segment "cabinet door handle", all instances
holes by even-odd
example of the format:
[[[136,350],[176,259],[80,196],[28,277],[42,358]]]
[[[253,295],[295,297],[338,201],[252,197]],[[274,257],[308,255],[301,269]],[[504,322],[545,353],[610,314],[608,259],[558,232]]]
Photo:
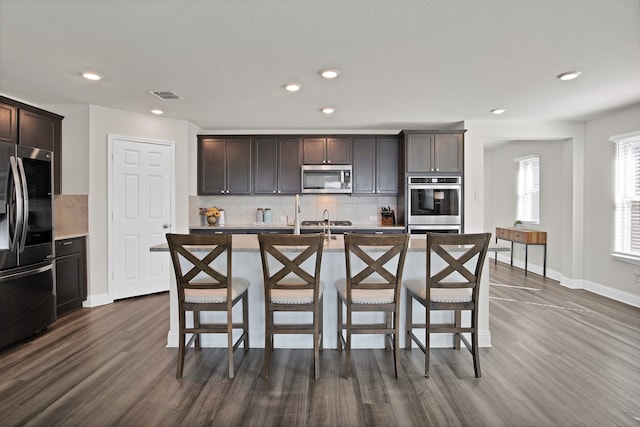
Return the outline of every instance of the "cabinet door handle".
[[[74,242],[70,241],[66,241],[62,243],[63,246],[67,246],[72,244]]]

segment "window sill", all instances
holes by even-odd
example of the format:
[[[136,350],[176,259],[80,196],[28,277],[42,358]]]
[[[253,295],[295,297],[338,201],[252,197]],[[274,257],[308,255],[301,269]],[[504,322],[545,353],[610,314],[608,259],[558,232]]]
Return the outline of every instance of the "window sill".
[[[636,265],[640,265],[640,256],[633,255],[620,253],[611,253],[612,258],[613,258],[618,261],[619,261]]]

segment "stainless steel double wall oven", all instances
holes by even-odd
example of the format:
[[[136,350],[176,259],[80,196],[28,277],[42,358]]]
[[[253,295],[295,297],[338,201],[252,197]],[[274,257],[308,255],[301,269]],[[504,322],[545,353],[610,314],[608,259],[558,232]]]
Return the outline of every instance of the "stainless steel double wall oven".
[[[422,234],[430,232],[460,233],[462,229],[462,176],[409,176],[407,184],[407,219],[408,231],[413,234]]]

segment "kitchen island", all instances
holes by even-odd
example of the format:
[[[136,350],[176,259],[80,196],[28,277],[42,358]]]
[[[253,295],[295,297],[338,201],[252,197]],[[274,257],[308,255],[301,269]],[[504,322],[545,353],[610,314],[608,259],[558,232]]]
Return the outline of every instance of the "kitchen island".
[[[244,277],[250,281],[249,294],[249,338],[250,346],[256,348],[264,348],[264,327],[265,323],[263,277],[257,234],[238,234],[233,236],[233,276]],[[344,240],[342,235],[334,235],[332,240],[325,242],[321,271],[321,280],[324,284],[324,348],[337,348],[337,293],[334,285],[337,280],[345,276]],[[426,277],[425,235],[411,237],[403,275],[404,279]],[[480,292],[479,311],[479,346],[484,347],[491,347],[491,337],[489,329],[489,321],[488,256],[485,260]],[[172,274],[170,289],[170,325],[167,342],[167,347],[178,347],[178,323],[177,292],[175,278]],[[296,348],[312,348],[312,337],[308,335],[276,335],[274,339],[275,347]],[[355,335],[353,339],[352,348],[384,348],[384,335]],[[227,343],[226,336],[219,334],[214,334],[202,336],[202,345],[206,347],[225,347]],[[432,335],[431,342],[432,347],[452,347],[453,339],[451,334]],[[310,313],[277,313],[283,316],[277,320],[311,321]],[[382,321],[382,313],[355,313],[362,316],[354,317],[354,322]],[[432,322],[450,322],[453,317],[451,312],[433,312]],[[401,290],[400,330],[404,332],[405,318],[405,289]],[[413,314],[415,321],[424,320],[425,312],[422,306],[414,304]],[[216,321],[221,320],[225,313],[206,313],[207,319]],[[152,246],[151,251],[169,252],[166,244]],[[239,305],[233,314],[235,320],[241,320],[241,309]],[[404,347],[405,334],[401,333],[399,346]],[[171,262],[167,252],[167,262]],[[464,323],[470,319],[463,317]],[[505,248],[490,249],[499,251]]]

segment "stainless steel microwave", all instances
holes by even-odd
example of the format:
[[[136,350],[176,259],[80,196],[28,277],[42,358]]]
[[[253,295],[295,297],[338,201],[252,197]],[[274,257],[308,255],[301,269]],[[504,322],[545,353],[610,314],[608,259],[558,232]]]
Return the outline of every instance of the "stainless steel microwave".
[[[330,194],[335,193],[348,194],[352,193],[352,165],[303,165],[301,174],[302,184],[302,193],[307,193]]]

